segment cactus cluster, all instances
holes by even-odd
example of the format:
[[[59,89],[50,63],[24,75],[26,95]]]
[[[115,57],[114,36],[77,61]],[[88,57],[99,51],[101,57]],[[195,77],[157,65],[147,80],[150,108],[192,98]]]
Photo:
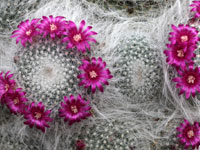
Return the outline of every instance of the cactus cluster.
[[[84,143],[85,147],[86,150],[129,150],[134,146],[134,142],[133,138],[130,137],[131,131],[132,130],[127,128],[127,123],[114,120],[111,121],[107,122],[106,121],[102,121],[91,126],[83,126],[81,129],[81,134],[80,132],[78,136],[72,136],[76,138],[71,142],[71,150],[77,149],[76,148],[77,144],[75,143],[79,140],[80,140]]]
[[[20,118],[15,117],[17,116],[11,115],[10,116],[10,112],[6,107],[2,107],[0,110],[0,123],[1,127],[0,134],[0,144],[1,150],[44,150],[42,147],[42,145],[38,139],[37,138],[33,138],[35,139],[26,136],[22,137],[18,134],[16,134],[20,132],[16,129],[18,128],[14,128],[14,124],[16,124],[17,123],[12,120],[16,120],[15,121]],[[17,124],[21,127],[21,123]]]
[[[23,20],[23,16],[26,12],[26,14],[31,11],[36,9],[38,5],[40,2],[40,0],[30,0],[32,1],[26,0],[2,0],[0,4],[0,14],[1,12],[0,21],[0,33],[5,33],[9,30],[15,28],[16,28],[16,26],[19,22],[19,21]]]
[[[161,0],[163,1],[155,0],[86,0],[90,2],[96,3],[108,10],[113,9],[120,10],[124,10],[127,14],[132,15],[142,15],[148,12],[154,12],[159,9],[168,5],[173,2],[175,1],[173,0]],[[158,10],[157,12],[159,12]]]
[[[134,100],[136,102],[144,102],[157,96],[159,96],[159,92],[162,85],[162,66],[157,52],[156,49],[151,48],[149,44],[149,40],[148,42],[145,37],[138,37],[132,36],[131,38],[125,41],[116,48],[116,57],[120,57],[119,58],[113,66],[115,70],[115,74],[114,75],[119,79],[115,86],[120,89],[120,92]]]
[[[24,140],[19,140],[19,137],[16,137],[12,134],[6,133],[6,135],[4,134],[0,134],[1,148],[1,150],[45,150],[43,149],[42,149],[38,143],[40,141],[35,142],[29,138],[25,138]]]
[[[168,150],[183,150],[184,148],[184,146],[180,144],[177,138],[177,133],[176,128],[179,123],[180,123],[181,119],[175,118],[177,119],[174,119],[169,122],[168,123],[165,127],[158,135],[162,139],[158,139],[153,142],[152,141],[151,148],[151,149]]]
[[[28,95],[32,100],[37,102],[41,101],[45,104],[48,109],[56,109],[59,107],[60,101],[62,101],[64,96],[73,94],[78,95],[78,81],[77,76],[79,73],[78,67],[81,63],[81,59],[82,59],[86,56],[80,53],[77,53],[70,49],[66,50],[64,45],[58,40],[54,40],[46,39],[48,40],[41,39],[39,42],[28,46],[17,53],[14,59],[16,63],[17,73],[20,83],[24,88]]]

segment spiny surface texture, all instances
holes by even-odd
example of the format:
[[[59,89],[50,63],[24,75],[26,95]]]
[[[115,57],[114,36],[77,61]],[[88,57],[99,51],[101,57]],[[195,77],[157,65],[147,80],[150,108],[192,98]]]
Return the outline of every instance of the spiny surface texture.
[[[145,15],[149,13],[153,13],[158,12],[159,9],[161,12],[161,8],[165,7],[172,3],[174,3],[174,0],[161,0],[163,1],[157,0],[87,0],[88,2],[92,2],[97,4],[99,5],[107,10],[122,10],[126,14],[130,16],[138,15]]]
[[[156,50],[150,47],[149,42],[145,37],[137,37],[133,36],[122,44],[120,44],[117,48],[116,56],[120,57],[119,58],[113,67],[115,68],[115,75],[119,80],[116,84],[115,86],[125,95],[135,100],[133,101],[135,102],[144,102],[156,97],[157,96],[159,96],[159,90],[162,85],[162,70],[158,54]]]
[[[59,102],[63,100],[64,96],[74,94],[76,95],[78,91],[78,81],[77,77],[79,72],[78,67],[81,63],[81,58],[83,58],[82,54],[76,53],[70,49],[66,50],[64,45],[63,45],[58,41],[47,39],[49,40],[43,40],[41,39],[38,43],[31,45],[24,49],[23,49],[15,56],[16,66],[18,73],[18,77],[20,82],[24,87],[27,93],[27,95],[31,97],[31,99],[37,102],[42,101],[49,109],[58,108],[59,106]]]
[[[6,33],[10,30],[16,27],[19,22],[23,20],[23,15],[28,13],[37,9],[37,7],[40,3],[40,1],[38,0],[3,0],[0,4],[0,14],[1,12],[0,21],[0,33]]]

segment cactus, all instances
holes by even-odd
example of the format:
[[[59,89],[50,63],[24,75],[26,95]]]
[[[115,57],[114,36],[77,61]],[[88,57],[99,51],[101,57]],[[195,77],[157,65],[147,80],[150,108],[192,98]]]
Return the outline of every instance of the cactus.
[[[127,128],[127,124],[123,122],[111,120],[110,122],[104,121],[102,121],[91,126],[83,126],[81,129],[81,133],[78,134],[72,141],[71,146],[71,150],[76,149],[76,142],[79,140],[83,141],[85,145],[85,150],[130,150],[134,145],[134,141],[130,136],[130,134],[131,130]]]
[[[29,139],[31,138],[26,138],[23,140],[21,140],[17,137],[11,133],[7,133],[9,132],[2,134],[0,134],[1,148],[1,150],[44,150],[44,149],[40,147],[39,141],[36,142],[36,141]]]
[[[0,133],[0,149],[3,150],[45,150],[43,149],[42,148],[42,144],[38,139],[38,138],[28,136],[20,136],[19,129],[20,128],[21,130],[22,125],[19,121],[19,117],[11,114],[7,107],[1,107],[0,112],[0,124],[1,128]]]
[[[57,109],[60,105],[59,101],[63,101],[63,97],[73,94],[76,95],[78,94],[77,89],[78,91],[78,81],[77,76],[79,72],[78,67],[81,63],[81,60],[84,56],[80,54],[73,50],[66,50],[64,45],[58,40],[53,40],[47,39],[49,40],[39,40],[39,42],[32,45],[29,45],[24,49],[18,52],[19,53],[15,56],[16,68],[17,68],[18,80],[25,89],[29,98],[30,96],[32,100],[37,102],[41,101],[45,104],[48,109]]]
[[[11,29],[16,28],[17,24],[22,20],[25,18],[23,18],[24,14],[36,9],[40,2],[40,0],[31,0],[33,1],[25,0],[2,0],[0,4],[0,14],[1,12],[0,21],[0,33],[5,33]]]
[[[161,7],[164,7],[175,1],[176,0],[165,0],[161,1],[157,0],[86,0],[90,2],[96,3],[108,10],[112,9],[121,10],[125,11],[127,14],[132,15],[141,15],[145,14],[149,12],[158,12],[160,13],[160,11],[158,11],[158,9],[161,10]]]
[[[139,102],[141,103],[149,100],[159,95],[159,94],[161,90],[160,89],[162,86],[161,82],[162,78],[162,66],[157,53],[156,49],[151,48],[149,44],[149,43],[145,37],[134,37],[133,35],[133,37],[125,41],[125,43],[118,46],[116,52],[116,56],[120,58],[119,59],[113,66],[115,68],[115,72],[114,76],[119,79],[117,83],[115,84],[116,88],[119,88],[121,93],[129,97],[135,101],[135,102]]]

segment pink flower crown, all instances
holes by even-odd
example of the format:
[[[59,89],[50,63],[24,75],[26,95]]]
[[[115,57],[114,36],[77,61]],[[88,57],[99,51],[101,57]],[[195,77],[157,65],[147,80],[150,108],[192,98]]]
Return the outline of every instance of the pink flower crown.
[[[25,48],[27,44],[37,43],[41,37],[43,38],[55,40],[61,40],[65,44],[66,42],[66,50],[72,49],[76,53],[85,53],[88,49],[90,52],[90,42],[96,43],[96,40],[92,36],[98,34],[90,29],[93,27],[89,26],[84,29],[85,24],[86,24],[84,20],[81,21],[79,29],[73,21],[66,21],[65,17],[59,16],[56,17],[50,16],[49,17],[43,16],[42,19],[37,19],[22,21],[18,26],[18,30],[13,31],[11,38],[16,38],[16,43],[20,42]],[[45,105],[41,102],[37,103],[33,102],[29,102],[25,92],[20,88],[19,88],[15,78],[14,80],[12,75],[9,70],[7,73],[1,72],[0,75],[0,101],[2,105],[6,105],[12,113],[17,114],[23,115],[26,121],[23,123],[29,125],[32,129],[33,125],[44,132],[45,132],[46,127],[50,127],[48,123],[53,120],[50,116],[52,110],[46,110]],[[76,76],[80,79],[79,86],[84,86],[85,89],[88,89],[95,93],[97,88],[102,92],[104,91],[103,85],[108,85],[108,79],[111,79],[113,77],[110,72],[110,70],[106,68],[106,62],[103,61],[101,57],[97,58],[93,57],[91,58],[83,59],[81,64],[78,69],[82,72]],[[91,112],[90,100],[85,100],[81,94],[78,94],[78,96],[71,95],[65,96],[63,102],[60,103],[59,116],[64,118],[64,121],[66,121],[71,125],[75,122],[79,122],[84,119],[92,115]]]
[[[200,67],[196,66],[194,58],[196,57],[195,51],[197,50],[200,38],[198,37],[199,33],[198,29],[194,27],[193,28],[195,21],[196,23],[197,21],[199,25],[200,13],[200,1],[193,1],[193,2],[190,6],[192,7],[191,12],[194,13],[194,17],[190,20],[189,24],[184,25],[182,24],[177,25],[179,26],[172,25],[173,32],[170,32],[169,35],[170,35],[169,40],[170,43],[166,45],[168,47],[167,48],[164,52],[167,58],[166,61],[167,63],[175,68],[178,74],[178,77],[173,78],[172,81],[176,83],[176,88],[180,89],[179,95],[184,94],[185,94],[186,99],[189,99],[191,95],[194,97],[196,96],[196,93],[200,93]],[[193,149],[198,149],[200,144],[200,129],[199,122],[194,122],[192,125],[188,120],[184,119],[184,122],[180,124],[180,126],[176,128],[177,132],[177,139],[178,137],[180,144],[184,145],[184,149],[192,148]]]
[[[187,100],[191,95],[195,98],[196,92],[200,93],[200,67],[196,67],[195,65],[194,59],[196,56],[195,52],[198,46],[198,43],[200,39],[198,36],[199,32],[196,28],[189,25],[189,24],[184,25],[182,24],[177,25],[179,26],[172,25],[173,32],[169,33],[170,37],[169,38],[169,44],[167,44],[167,48],[164,52],[164,53],[167,57],[166,62],[176,68],[175,69],[178,73],[178,77],[173,78],[172,81],[176,83],[176,88],[180,89],[180,91],[179,95],[184,94],[185,92],[185,96]],[[195,18],[195,20],[199,19],[198,15],[200,8],[200,2],[195,0],[191,6],[194,8],[190,11],[198,10],[199,11],[195,11],[195,15],[193,19],[194,20]]]

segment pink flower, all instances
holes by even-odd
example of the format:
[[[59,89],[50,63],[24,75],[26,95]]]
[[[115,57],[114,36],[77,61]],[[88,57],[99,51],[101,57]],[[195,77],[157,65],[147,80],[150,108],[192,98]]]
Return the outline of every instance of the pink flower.
[[[41,101],[37,104],[36,105],[33,101],[28,107],[26,112],[24,112],[24,117],[27,121],[24,122],[24,124],[26,124],[30,126],[31,128],[35,125],[36,127],[44,132],[45,132],[45,127],[48,127],[49,129],[49,124],[48,126],[47,122],[51,122],[52,120],[49,116],[51,112],[50,110],[45,111],[45,108]]]
[[[86,47],[89,51],[90,49],[89,41],[96,43],[96,40],[90,36],[94,35],[98,34],[97,33],[93,31],[89,31],[93,28],[90,26],[88,26],[84,31],[83,29],[85,25],[85,21],[83,19],[80,24],[79,30],[77,27],[75,23],[71,21],[69,21],[68,30],[68,32],[63,33],[68,36],[63,39],[63,42],[68,42],[68,44],[66,48],[67,49],[73,48],[76,47],[78,51],[82,51],[84,53],[86,51]]]
[[[85,88],[90,88],[91,86],[93,94],[96,90],[96,88],[97,86],[102,93],[104,91],[102,84],[109,85],[108,81],[107,80],[112,78],[113,77],[110,72],[110,70],[105,68],[106,66],[106,62],[103,62],[101,57],[97,58],[99,59],[97,61],[96,58],[93,57],[91,60],[92,61],[85,60],[81,61],[84,63],[80,66],[79,65],[79,70],[82,70],[83,72],[82,74],[78,75],[78,79],[79,78],[83,80],[79,83],[79,87],[80,86],[84,85]]]
[[[190,146],[194,147],[192,148],[195,149],[193,148],[198,148],[200,140],[200,130],[199,123],[196,122],[192,125],[185,119],[183,123],[182,122],[178,128],[177,126],[177,131],[180,133],[176,136],[179,138],[181,145],[182,143],[185,147],[186,148]]]
[[[2,96],[11,90],[15,88],[16,84],[15,80],[10,79],[13,77],[13,74],[10,74],[10,71],[9,71],[7,72],[6,73],[3,77],[3,72],[0,73],[0,101],[2,97]],[[3,102],[2,100],[1,102]]]
[[[195,14],[195,16],[193,17],[198,18],[200,17],[200,1],[199,0],[197,1],[193,1],[193,2],[190,6],[192,7],[191,12],[194,12]]]
[[[49,18],[45,16],[43,16],[43,20],[41,20],[41,24],[39,26],[41,35],[42,33],[44,38],[45,37],[48,35],[53,39],[57,36],[60,38],[63,34],[63,33],[65,30],[67,25],[67,21],[62,19],[66,19],[64,18],[66,17],[58,16],[54,18],[51,14],[51,16],[49,16]]]
[[[18,89],[14,90],[16,91],[12,90],[11,91],[6,93],[7,94],[4,94],[3,98],[2,98],[4,102],[5,102],[7,106],[10,110],[11,112],[15,114],[19,113],[23,113],[26,107],[25,102],[27,102],[27,98],[26,100],[25,95],[26,93],[22,91],[21,90],[19,87]]]
[[[33,38],[40,33],[37,31],[38,25],[38,23],[40,19],[33,19],[30,23],[29,20],[27,20],[23,22],[23,21],[17,26],[19,29],[14,31],[13,33],[12,31],[12,35],[11,38],[17,37],[16,42],[17,44],[21,39],[21,44],[25,47],[26,42],[29,41],[27,42],[31,43],[33,42]]]
[[[177,27],[173,25],[172,24],[172,28],[174,31],[170,33],[171,37],[169,39],[173,45],[176,44],[183,45],[187,45],[196,44],[197,43],[199,39],[198,36],[198,31],[193,27],[188,26],[190,25],[185,25],[181,24]]]
[[[195,96],[196,92],[196,91],[200,92],[200,68],[196,67],[197,68],[193,68],[193,66],[188,66],[190,67],[184,67],[183,70],[178,70],[178,75],[179,73],[180,77],[177,77],[172,80],[175,82],[177,82],[176,87],[176,88],[180,88],[181,90],[180,89],[180,94],[181,94],[185,93],[186,97],[187,100],[190,97],[191,93],[193,97]]]
[[[167,45],[168,49],[164,51],[165,55],[168,56],[166,60],[168,63],[169,64],[182,67],[185,67],[186,63],[189,63],[193,60],[191,59],[197,55],[195,54],[194,51],[197,47],[198,46],[194,45],[189,46],[174,44],[176,45],[168,44]]]
[[[76,143],[76,150],[85,150],[86,145],[85,144],[83,140],[77,140]]]
[[[86,101],[82,98],[80,94],[79,94],[76,99],[72,94],[69,98],[65,96],[64,99],[65,103],[63,102],[61,102],[61,108],[59,109],[60,115],[60,117],[64,117],[64,122],[69,121],[69,125],[71,125],[75,122],[79,122],[82,120],[80,119],[85,119],[90,116],[91,116],[90,109],[91,111],[91,107],[89,105],[90,101]]]

